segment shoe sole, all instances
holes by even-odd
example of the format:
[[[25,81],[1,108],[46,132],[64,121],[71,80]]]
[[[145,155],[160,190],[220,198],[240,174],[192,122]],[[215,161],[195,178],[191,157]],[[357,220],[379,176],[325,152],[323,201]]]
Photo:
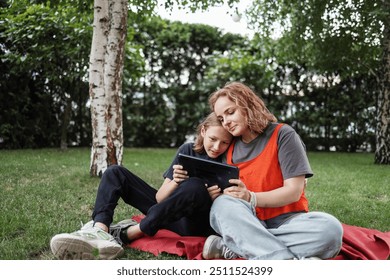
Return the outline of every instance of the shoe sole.
[[[124,251],[122,247],[107,247],[99,248],[94,246],[80,237],[69,234],[60,234],[55,236],[51,239],[50,246],[53,253],[58,259],[65,260],[83,260],[106,259],[114,259],[122,255]]]

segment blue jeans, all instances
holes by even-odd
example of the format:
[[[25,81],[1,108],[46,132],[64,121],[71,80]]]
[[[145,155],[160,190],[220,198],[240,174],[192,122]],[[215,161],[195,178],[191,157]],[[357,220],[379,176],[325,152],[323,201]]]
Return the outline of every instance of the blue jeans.
[[[221,235],[226,246],[234,252],[246,259],[278,260],[311,257],[317,257],[323,259],[333,258],[338,254],[341,248],[343,231],[341,223],[334,217],[326,213],[316,212],[300,213],[289,218],[277,228],[268,228],[265,222],[258,219],[254,214],[249,202],[226,195],[221,195],[214,202],[211,208],[210,217],[210,223],[214,230]]]
[[[204,185],[204,182],[197,178],[190,178],[180,184],[180,185],[171,195],[158,204],[155,197],[157,191],[134,174],[122,166],[112,165],[103,174],[98,190],[92,218],[95,222],[100,222],[109,227],[113,220],[114,211],[121,197],[126,203],[137,209],[147,216],[141,220],[140,227],[141,231],[150,236],[154,235],[159,229],[168,229],[181,235],[186,235],[207,236],[215,233],[212,229],[209,222],[209,213],[212,202],[207,190]]]

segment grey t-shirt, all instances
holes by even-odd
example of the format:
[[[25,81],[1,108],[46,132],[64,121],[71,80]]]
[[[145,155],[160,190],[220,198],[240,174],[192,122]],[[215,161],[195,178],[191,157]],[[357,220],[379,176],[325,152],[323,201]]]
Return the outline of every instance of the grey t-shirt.
[[[306,178],[312,177],[313,175],[306,153],[305,146],[301,139],[294,129],[291,126],[284,124],[280,129],[278,133],[278,153],[279,163],[282,171],[283,179],[287,179],[298,176],[305,175]],[[279,123],[271,123],[262,134],[249,143],[245,143],[239,138],[237,139],[234,147],[232,159],[234,163],[244,162],[252,159],[257,156],[263,151],[276,127]],[[225,157],[224,161],[226,161]]]
[[[285,124],[279,129],[278,136],[278,157],[283,177],[283,179],[287,179],[298,176],[305,175],[306,178],[312,177],[313,175],[306,153],[306,149],[304,144],[299,136],[293,128]],[[244,162],[252,159],[257,156],[263,151],[276,127],[278,123],[271,123],[262,134],[249,143],[244,143],[241,139],[237,139],[234,147],[232,161],[235,163]],[[283,214],[265,221],[264,221],[266,228],[276,228],[295,215],[300,214],[293,212]],[[223,161],[226,162],[226,155]]]

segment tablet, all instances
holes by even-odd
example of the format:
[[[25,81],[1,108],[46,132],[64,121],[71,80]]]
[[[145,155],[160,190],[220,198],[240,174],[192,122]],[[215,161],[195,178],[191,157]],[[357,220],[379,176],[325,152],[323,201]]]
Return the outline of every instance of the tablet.
[[[222,163],[214,161],[186,155],[179,153],[178,158],[179,164],[183,166],[183,169],[187,171],[190,177],[197,177],[203,179],[208,186],[218,185],[222,190],[230,186],[229,179],[239,179],[239,171],[238,167],[229,165]]]

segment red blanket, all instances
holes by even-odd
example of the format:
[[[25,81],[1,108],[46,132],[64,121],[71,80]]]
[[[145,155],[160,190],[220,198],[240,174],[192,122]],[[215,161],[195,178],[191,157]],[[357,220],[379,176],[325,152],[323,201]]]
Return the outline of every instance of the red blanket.
[[[342,248],[339,254],[335,259],[338,260],[385,260],[389,258],[390,254],[390,232],[381,232],[377,230],[343,224],[344,231]],[[181,236],[168,230],[159,230],[156,235],[152,237],[146,236],[131,243],[129,247],[152,253],[156,256],[163,252],[180,256],[185,257],[190,260],[195,259],[202,259],[201,254],[206,237]],[[143,216],[137,216],[133,219],[140,221]]]

